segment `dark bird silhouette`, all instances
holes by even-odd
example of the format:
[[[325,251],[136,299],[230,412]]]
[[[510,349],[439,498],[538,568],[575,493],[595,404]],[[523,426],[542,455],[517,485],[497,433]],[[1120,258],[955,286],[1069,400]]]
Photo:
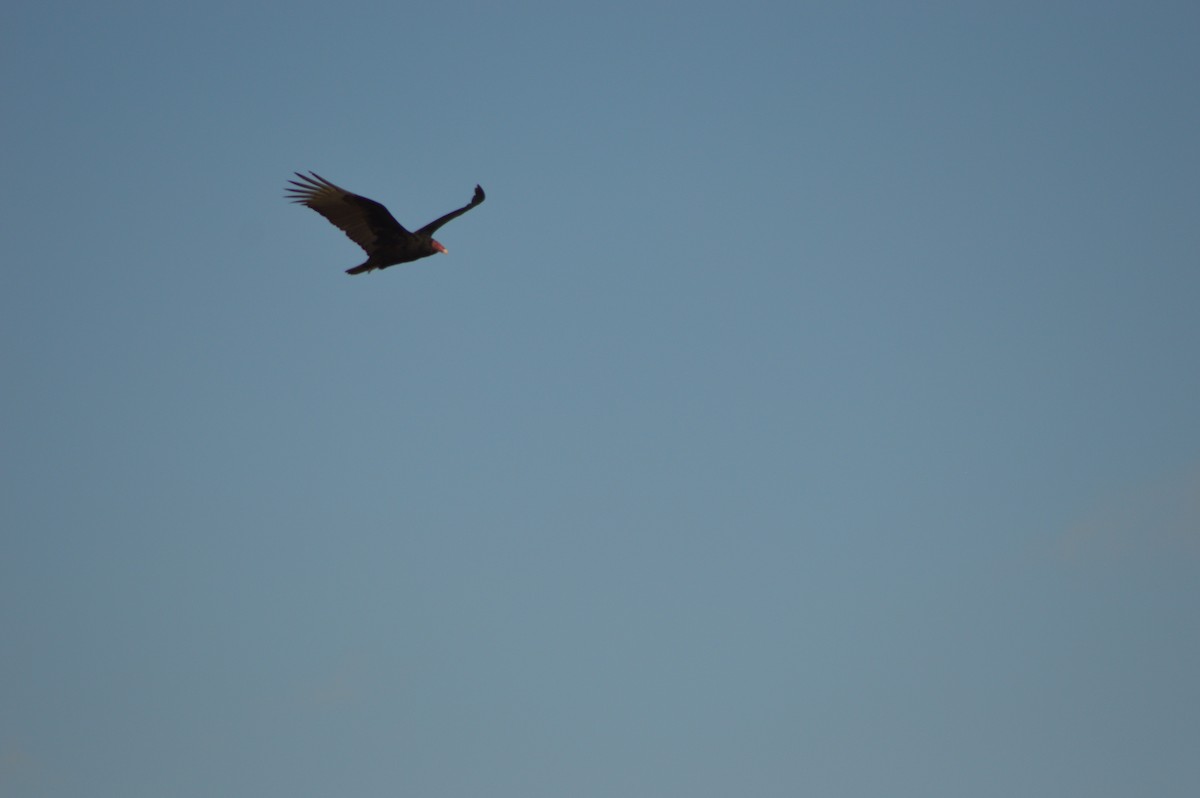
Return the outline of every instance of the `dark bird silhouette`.
[[[446,247],[431,237],[440,227],[482,203],[486,197],[483,189],[477,185],[470,203],[437,219],[414,232],[410,232],[400,224],[382,204],[344,190],[313,172],[307,176],[296,172],[301,182],[289,180],[293,188],[287,188],[287,197],[316,211],[340,229],[366,252],[369,258],[363,263],[346,271],[354,275],[416,260],[437,253],[447,253]]]

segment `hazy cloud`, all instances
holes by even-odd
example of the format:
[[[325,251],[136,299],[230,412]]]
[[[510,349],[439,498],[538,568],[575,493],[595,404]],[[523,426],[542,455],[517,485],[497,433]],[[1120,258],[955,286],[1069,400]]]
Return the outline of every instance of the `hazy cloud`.
[[[16,742],[12,740],[4,740],[0,745],[0,795],[42,795],[42,772],[35,758]]]
[[[1104,557],[1154,553],[1167,553],[1200,556],[1200,465],[1150,482],[1130,486],[1100,503],[1069,528],[1060,539],[1058,547],[1061,555],[1069,560],[1100,556]]]

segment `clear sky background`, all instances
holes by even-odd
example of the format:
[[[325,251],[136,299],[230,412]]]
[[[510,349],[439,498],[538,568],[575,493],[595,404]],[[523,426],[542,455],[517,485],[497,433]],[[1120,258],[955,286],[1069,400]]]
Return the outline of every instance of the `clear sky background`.
[[[216,2],[11,3],[0,26],[3,424],[0,500],[0,794],[13,798],[729,796],[1192,796],[1200,794],[1200,101],[1200,8],[1193,2],[441,2]],[[358,278],[344,275],[363,253],[317,214],[282,199],[286,178],[310,168],[418,226],[488,190],[488,202],[440,231],[449,254]]]

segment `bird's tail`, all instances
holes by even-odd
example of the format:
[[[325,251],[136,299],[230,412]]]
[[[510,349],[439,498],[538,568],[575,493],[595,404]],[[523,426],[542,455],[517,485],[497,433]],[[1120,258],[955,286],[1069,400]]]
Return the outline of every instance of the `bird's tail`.
[[[346,270],[346,274],[355,275],[371,271],[376,268],[369,260],[355,267]]]

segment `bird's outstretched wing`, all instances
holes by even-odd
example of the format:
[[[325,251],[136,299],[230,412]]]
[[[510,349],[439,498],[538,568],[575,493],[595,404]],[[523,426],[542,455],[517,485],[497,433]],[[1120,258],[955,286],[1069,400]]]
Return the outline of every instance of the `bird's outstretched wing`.
[[[382,204],[345,190],[312,172],[307,176],[296,172],[296,176],[303,182],[288,180],[295,187],[287,189],[287,197],[316,211],[340,229],[370,255],[383,246],[390,245],[412,238],[412,234],[399,223]],[[452,218],[453,214],[443,219]]]
[[[481,186],[476,185],[472,201],[461,208],[446,214],[416,231],[419,235],[430,236],[443,225],[468,211],[481,203],[485,200],[485,194]]]

